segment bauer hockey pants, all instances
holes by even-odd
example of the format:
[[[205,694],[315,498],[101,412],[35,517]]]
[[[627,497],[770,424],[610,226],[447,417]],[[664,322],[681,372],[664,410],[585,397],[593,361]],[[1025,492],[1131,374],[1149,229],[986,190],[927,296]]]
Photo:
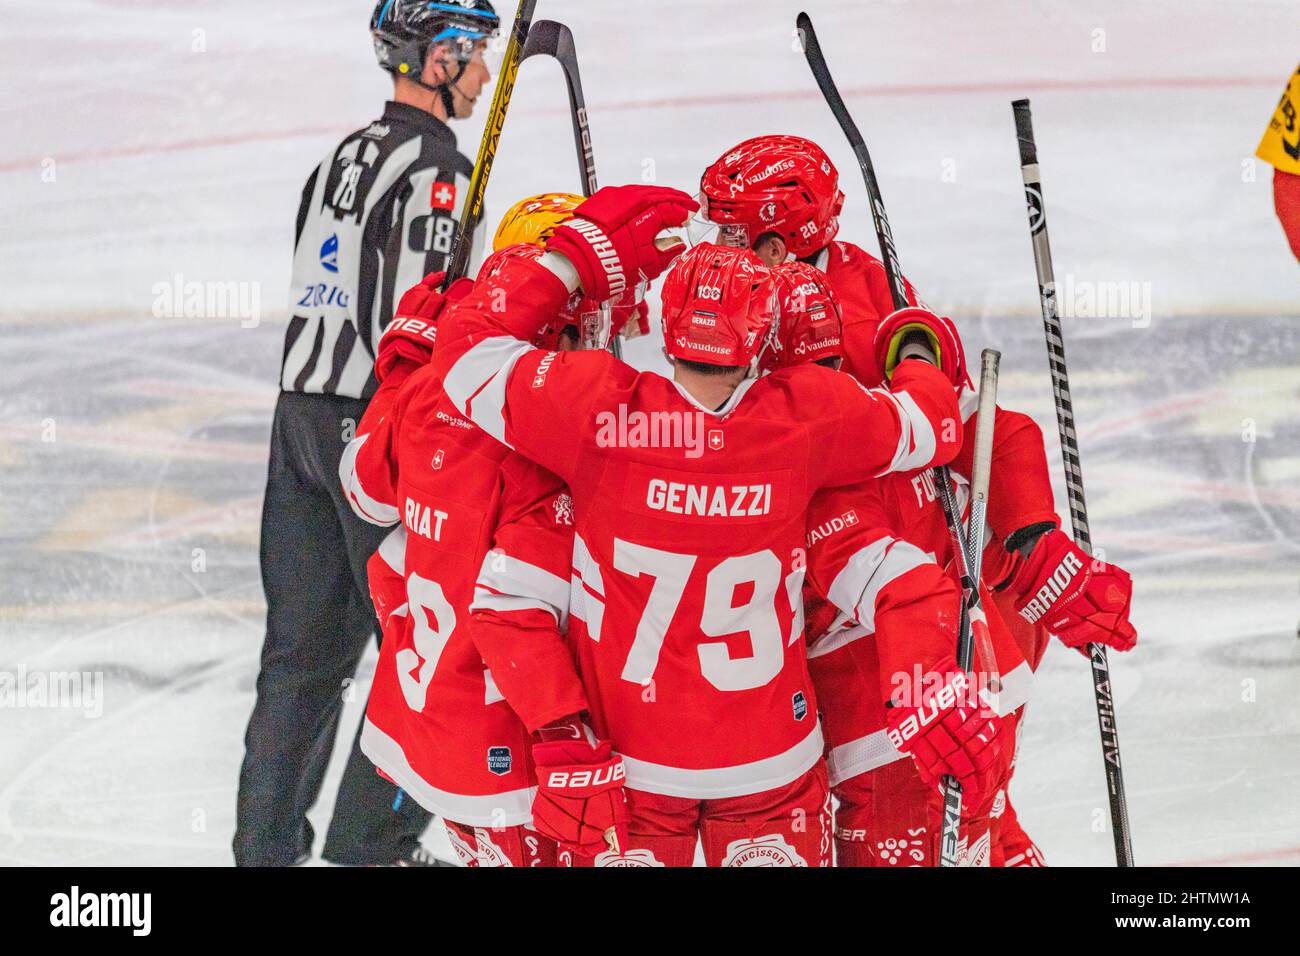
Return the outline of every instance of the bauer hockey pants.
[[[268,611],[255,706],[245,736],[246,749],[239,784],[234,852],[237,865],[289,865],[310,857],[314,835],[305,815],[319,796],[344,700],[367,642],[378,632],[367,585],[365,564],[389,529],[367,524],[353,514],[341,490],[336,470],[346,441],[365,409],[363,400],[285,392],[280,395],[273,420],[268,477],[262,517],[260,560]],[[390,864],[413,851],[431,815],[379,776],[354,739],[322,854],[330,862],[355,865]]]

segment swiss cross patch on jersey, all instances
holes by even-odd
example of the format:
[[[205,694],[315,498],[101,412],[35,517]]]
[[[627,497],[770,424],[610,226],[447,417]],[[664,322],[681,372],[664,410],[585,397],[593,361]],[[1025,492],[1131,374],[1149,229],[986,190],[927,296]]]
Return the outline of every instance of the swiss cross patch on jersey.
[[[430,205],[433,210],[442,210],[449,211],[454,209],[456,197],[456,188],[454,183],[440,182],[434,182],[431,191]]]

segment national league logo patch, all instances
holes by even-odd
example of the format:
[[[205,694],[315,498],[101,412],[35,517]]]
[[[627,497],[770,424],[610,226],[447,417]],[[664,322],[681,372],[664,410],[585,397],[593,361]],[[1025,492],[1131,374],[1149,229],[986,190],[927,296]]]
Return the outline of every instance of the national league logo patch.
[[[495,775],[504,775],[510,772],[512,761],[510,748],[506,746],[493,746],[488,748],[487,755],[487,763],[489,771]]]

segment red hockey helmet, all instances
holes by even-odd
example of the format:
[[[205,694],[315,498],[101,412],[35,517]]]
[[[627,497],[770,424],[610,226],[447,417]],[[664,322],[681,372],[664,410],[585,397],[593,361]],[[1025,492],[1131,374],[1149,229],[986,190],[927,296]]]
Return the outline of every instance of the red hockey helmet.
[[[706,169],[701,180],[701,216],[725,229],[731,226],[744,232],[743,244],[750,248],[763,235],[772,231],[780,235],[795,258],[804,258],[829,245],[838,231],[838,218],[845,196],[838,186],[838,173],[827,155],[817,144],[797,136],[769,135],[749,139],[732,148]]]
[[[772,270],[776,285],[779,314],[768,342],[759,357],[760,367],[767,371],[803,363],[843,357],[842,332],[842,313],[823,272],[808,264],[796,261],[779,265]]]
[[[662,317],[665,349],[675,358],[722,366],[743,366],[749,364],[770,332],[776,313],[775,287],[770,269],[750,250],[703,243],[692,248],[674,264],[665,281],[662,292]]]

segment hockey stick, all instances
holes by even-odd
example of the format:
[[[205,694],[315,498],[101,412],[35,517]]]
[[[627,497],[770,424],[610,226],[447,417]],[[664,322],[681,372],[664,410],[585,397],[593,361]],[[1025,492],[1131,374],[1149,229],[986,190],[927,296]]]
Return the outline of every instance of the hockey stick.
[[[520,0],[476,159],[460,221],[460,226],[447,267],[444,291],[457,279],[466,274],[472,250],[474,235],[482,218],[486,190],[512,94],[537,0]]]
[[[979,559],[985,542],[986,521],[1000,363],[1000,351],[985,348],[981,355],[981,368],[971,482],[971,496],[967,535],[969,546],[968,561],[977,604],[982,563]],[[966,661],[959,660],[963,667],[969,666],[969,653]]]
[[[1075,542],[1091,556],[1092,548],[1061,325],[1056,304],[1054,275],[1029,100],[1022,99],[1012,102],[1036,269],[1058,428],[1064,463],[1068,500]],[[1096,705],[1106,773],[1117,866],[1133,867],[1131,837],[1120,757],[1120,750],[1106,647],[1094,642],[1089,645]]]
[[[558,62],[563,72],[569,97],[572,124],[582,185],[582,194],[588,198],[598,189],[593,153],[585,103],[572,33],[568,27],[556,21],[542,20],[533,24],[529,31],[522,59],[537,55],[550,56]]]
[[[584,96],[573,37],[570,28],[556,21],[542,20],[535,23],[530,29],[523,56],[545,55],[554,58],[559,64],[563,72],[569,99],[572,124],[583,196],[590,197],[598,188],[593,151]],[[621,339],[611,332],[608,350],[617,358],[622,359]],[[601,308],[609,322],[609,304],[603,304]]]
[[[967,560],[972,584],[971,613],[979,612],[981,607],[979,588],[981,565],[980,555],[983,551],[996,407],[1000,353],[990,348],[982,351],[978,408],[973,453],[970,510],[967,538],[969,550]],[[958,831],[961,811],[962,791],[956,779],[950,775],[944,778],[944,822],[941,850],[941,865],[954,866],[959,854]],[[956,657],[959,669],[970,672],[973,655],[973,621],[959,633]],[[974,689],[974,698],[978,702],[978,689]]]
[[[802,11],[796,18],[796,27],[806,59],[823,96],[849,142],[860,166],[870,201],[872,216],[895,309],[908,307],[907,293],[877,179],[864,139],[846,107],[831,75],[810,17]],[[964,594],[960,611],[958,647],[970,640],[969,602],[977,597],[973,587],[963,535],[952,492],[950,473],[947,466],[938,466],[933,471],[938,496],[952,540],[954,564],[958,571]],[[941,863],[945,866],[955,866],[956,857],[958,817],[948,817],[945,803]]]

